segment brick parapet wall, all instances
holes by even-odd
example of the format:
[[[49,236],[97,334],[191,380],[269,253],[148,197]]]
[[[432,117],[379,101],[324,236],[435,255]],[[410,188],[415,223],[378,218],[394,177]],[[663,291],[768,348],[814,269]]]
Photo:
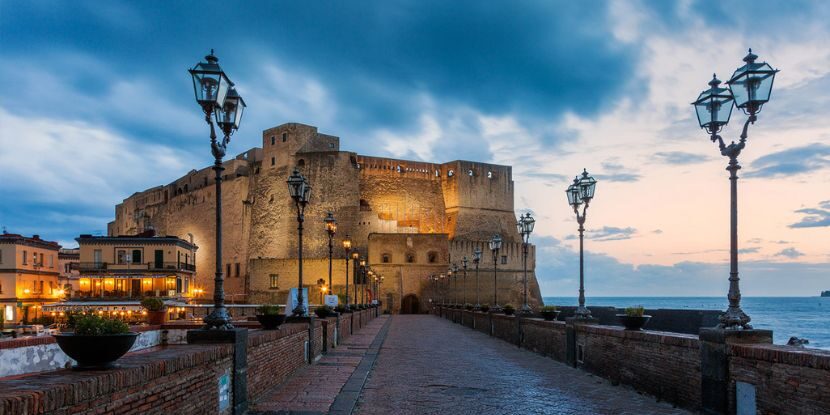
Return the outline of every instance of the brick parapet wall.
[[[218,375],[230,372],[233,350],[231,345],[211,345],[207,346],[177,346],[151,353],[140,353],[126,356],[119,360],[119,368],[107,371],[80,372],[65,370],[35,374],[15,379],[0,381],[0,414],[29,414],[42,413],[59,414],[144,413],[154,411],[158,413],[216,413],[218,406]],[[188,397],[197,395],[200,399],[192,399]]]
[[[830,351],[822,351],[811,349],[796,349],[785,346],[763,345],[730,345],[729,350],[729,365],[730,383],[729,388],[730,408],[735,408],[735,394],[736,382],[745,382],[755,385],[756,409],[759,414],[784,414],[789,413],[810,414],[830,414]]]
[[[676,405],[691,408],[698,408],[701,404],[701,369],[699,343],[696,336],[663,332],[631,331],[611,326],[576,325],[576,343],[583,348],[583,358],[579,366],[614,382],[630,385],[639,390]]]
[[[522,347],[564,362],[568,359],[568,328],[573,327],[575,348],[581,346],[583,351],[582,361],[576,366],[618,383],[629,385],[640,391],[685,408],[700,409],[702,404],[701,339],[695,335],[654,331],[630,331],[614,326],[575,324],[531,318],[524,318],[517,322],[517,317],[464,311],[474,323],[476,330],[489,334],[491,321],[493,329],[492,335],[515,344],[520,333]],[[735,411],[735,382],[745,382],[755,386],[757,413],[768,414],[829,414],[830,408],[830,351],[768,344],[728,344],[727,349],[729,380],[729,407]],[[434,314],[455,322],[455,312],[451,309],[437,307]],[[520,323],[521,331],[516,330]],[[465,319],[464,325],[470,327]]]

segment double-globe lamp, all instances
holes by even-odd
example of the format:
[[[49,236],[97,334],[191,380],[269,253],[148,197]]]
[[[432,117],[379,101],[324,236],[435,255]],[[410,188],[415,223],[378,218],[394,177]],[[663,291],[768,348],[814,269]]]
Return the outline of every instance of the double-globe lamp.
[[[576,319],[591,319],[591,311],[585,306],[584,283],[584,225],[587,209],[594,196],[597,181],[593,177],[589,175],[586,169],[583,169],[583,175],[575,177],[574,182],[568,187],[566,191],[568,202],[575,212],[579,226],[579,244],[580,248],[579,259],[580,280],[579,295],[579,304],[575,312]],[[582,207],[581,215],[579,208]]]
[[[744,65],[738,68],[726,83],[729,88],[720,88],[721,81],[713,74],[713,79],[708,83],[710,87],[702,92],[693,104],[695,108],[700,127],[708,133],[712,142],[717,142],[721,155],[729,158],[727,169],[730,173],[730,269],[728,298],[729,304],[727,311],[720,316],[720,328],[734,330],[751,329],[750,318],[740,307],[741,296],[739,287],[738,264],[737,208],[737,172],[740,168],[737,158],[745,145],[749,125],[754,123],[763,105],[769,101],[775,76],[778,71],[765,62],[756,63],[758,56],[750,51],[743,59]],[[732,142],[726,146],[719,133],[729,122],[733,106],[742,110],[748,117],[744,124],[738,143]]]

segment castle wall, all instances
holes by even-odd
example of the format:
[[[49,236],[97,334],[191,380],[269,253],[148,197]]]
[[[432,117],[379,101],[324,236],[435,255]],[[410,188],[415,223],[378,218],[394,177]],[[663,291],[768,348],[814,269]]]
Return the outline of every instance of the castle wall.
[[[283,301],[288,288],[297,284],[297,209],[289,196],[286,180],[296,166],[312,186],[311,199],[305,211],[303,250],[306,285],[316,285],[316,279],[328,275],[328,237],[322,220],[331,210],[339,224],[333,244],[335,291],[344,284],[342,239],[349,234],[355,250],[386,277],[381,298],[397,310],[404,295],[417,294],[423,308],[434,295],[428,276],[445,272],[450,260],[459,263],[463,255],[471,259],[476,244],[484,251],[479,285],[482,292],[492,292],[492,278],[484,278],[486,269],[493,270],[487,242],[496,232],[505,240],[505,264],[499,264],[499,303],[521,301],[521,252],[513,208],[513,187],[511,167],[464,161],[440,164],[364,156],[339,151],[339,137],[319,133],[316,127],[291,122],[263,131],[261,148],[253,148],[224,163],[223,204],[223,273],[231,263],[230,275],[226,275],[225,291],[239,301]],[[214,264],[214,194],[213,171],[208,167],[192,171],[169,184],[136,193],[116,206],[116,219],[107,226],[109,235],[133,234],[152,228],[159,234],[175,235],[187,239],[190,233],[198,246],[196,284],[207,293],[213,292]],[[534,275],[535,251],[532,247],[528,265],[532,303],[542,301]],[[280,289],[270,289],[270,274],[280,275]],[[418,259],[413,263],[404,262],[407,250],[414,252]],[[474,289],[471,260],[467,290]],[[429,251],[440,254],[435,263],[428,262]],[[391,261],[383,264],[381,254],[391,253]]]

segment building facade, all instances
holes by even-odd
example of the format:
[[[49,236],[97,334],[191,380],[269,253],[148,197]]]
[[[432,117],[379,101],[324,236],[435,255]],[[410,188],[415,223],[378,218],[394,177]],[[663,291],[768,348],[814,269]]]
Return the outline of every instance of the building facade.
[[[139,299],[143,297],[162,297],[188,300],[200,291],[194,283],[196,244],[171,236],[154,237],[149,231],[139,236],[118,236],[112,237],[83,235],[75,239],[79,242],[78,285],[77,291],[72,293],[72,297],[83,300]]]
[[[284,302],[289,288],[297,286],[297,214],[285,182],[295,167],[300,170],[312,186],[311,200],[305,212],[304,253],[304,284],[314,292],[317,279],[329,279],[328,238],[322,218],[332,211],[338,222],[338,232],[334,239],[333,293],[344,292],[347,267],[341,240],[348,234],[355,249],[385,279],[378,297],[398,313],[405,298],[426,310],[432,300],[426,277],[456,264],[479,247],[484,253],[479,272],[493,271],[493,261],[486,242],[496,233],[505,241],[498,260],[497,281],[500,303],[521,304],[522,281],[521,240],[517,232],[511,167],[461,160],[433,163],[366,156],[340,150],[340,138],[318,132],[316,127],[291,122],[263,131],[261,148],[253,148],[224,163],[223,190],[223,245],[222,260],[226,291],[233,301],[260,302]],[[135,234],[150,229],[166,235],[190,235],[201,248],[197,262],[196,283],[211,293],[214,268],[214,227],[215,203],[213,171],[208,167],[192,171],[172,183],[133,194],[115,207],[115,220],[108,225],[109,236]],[[542,303],[535,275],[535,249],[531,245],[528,261],[531,305]],[[481,293],[492,292],[494,278],[480,280]],[[354,268],[347,270],[354,279]]]
[[[64,292],[58,282],[59,270],[59,253],[60,247],[59,243],[43,240],[37,234],[30,237],[14,234],[2,233],[0,237],[0,308],[3,321],[13,323],[30,321],[40,315],[39,309],[46,303],[62,298]]]

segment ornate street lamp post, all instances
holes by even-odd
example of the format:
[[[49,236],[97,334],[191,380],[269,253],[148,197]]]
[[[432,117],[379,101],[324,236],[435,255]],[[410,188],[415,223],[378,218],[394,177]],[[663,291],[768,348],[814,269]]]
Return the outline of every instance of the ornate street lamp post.
[[[365,304],[369,304],[370,300],[369,295],[374,296],[373,287],[373,283],[375,276],[374,272],[371,269],[367,271],[367,276],[364,280],[364,284],[366,285],[363,290],[365,299],[364,302]],[[366,292],[368,288],[368,294]]]
[[[458,301],[459,297],[457,280],[458,280],[458,265],[453,263],[448,270],[448,276],[452,277],[454,285],[453,292],[453,305],[457,306],[459,305]]]
[[[345,263],[346,267],[345,282],[345,290],[346,300],[345,309],[346,311],[350,310],[349,283],[349,263],[350,253],[352,246],[352,242],[348,234],[347,234],[343,240],[342,243],[345,253]]]
[[[482,256],[482,252],[480,248],[476,247],[473,253],[473,261],[475,266],[476,284],[476,302],[475,309],[480,311],[481,306],[480,301],[479,278],[479,266]]]
[[[324,221],[326,227],[326,231],[328,235],[329,259],[329,267],[328,272],[329,282],[328,286],[333,288],[332,281],[332,269],[333,247],[333,238],[336,233],[337,225],[336,219],[334,217],[332,212],[328,212],[326,217]]]
[[[445,276],[442,272],[440,275],[439,273],[439,285],[441,288],[441,300],[440,304],[443,306],[447,305],[446,304],[446,288],[444,284],[444,280]]]
[[[502,238],[497,233],[489,242],[489,247],[492,253],[494,266],[494,304],[492,308],[493,312],[498,312],[502,310],[498,303],[497,296],[497,268],[498,262],[499,252],[502,246]]]
[[[528,211],[525,215],[520,217],[517,223],[517,226],[522,239],[523,269],[523,305],[521,309],[521,313],[526,314],[531,314],[532,311],[528,303],[528,288],[527,263],[529,240],[530,235],[534,228],[535,220]]]
[[[727,169],[730,173],[730,269],[728,298],[729,302],[728,310],[720,316],[719,328],[734,329],[751,329],[750,318],[740,307],[741,296],[739,286],[738,258],[737,213],[737,171],[741,168],[737,159],[741,151],[745,146],[749,125],[754,123],[763,105],[769,101],[775,75],[778,71],[765,62],[756,64],[757,56],[750,51],[742,60],[746,63],[736,70],[727,83],[728,89],[720,88],[720,82],[713,73],[713,78],[709,83],[710,88],[702,92],[694,104],[700,127],[708,133],[712,142],[718,142],[720,154],[729,158]],[[738,143],[725,144],[719,133],[729,121],[733,105],[749,116],[745,123]]]
[[[573,184],[570,185],[566,191],[569,203],[573,208],[576,215],[579,226],[580,256],[580,277],[579,300],[579,306],[575,312],[575,316],[580,319],[587,319],[591,318],[591,311],[585,306],[584,285],[584,259],[583,248],[585,215],[590,202],[594,195],[596,185],[596,181],[593,177],[589,176],[586,169],[584,169],[581,177],[576,177]],[[580,216],[579,207],[584,204],[581,215]]]
[[[463,306],[466,307],[467,303],[467,299],[466,280],[468,264],[468,260],[466,256],[465,255],[462,259],[463,277],[462,289],[463,293]]]
[[[208,62],[200,62],[194,68],[189,70],[192,78],[196,100],[201,107],[205,115],[205,120],[210,127],[210,137],[211,151],[214,158],[216,205],[215,213],[216,231],[214,302],[214,309],[204,319],[206,329],[233,329],[228,312],[224,303],[224,280],[222,270],[222,232],[221,187],[223,166],[222,161],[231,136],[239,127],[245,105],[244,101],[234,88],[232,83],[218,64],[218,58],[212,53],[204,58]],[[221,141],[217,141],[213,119],[215,118],[224,135]]]
[[[297,304],[292,311],[292,315],[297,316],[305,316],[305,311],[303,305],[303,297],[302,293],[303,287],[303,233],[304,211],[309,201],[311,188],[306,178],[295,168],[292,174],[287,180],[290,196],[294,201],[297,209],[298,235],[298,275],[299,279],[297,297]]]
[[[360,269],[360,276],[358,280],[359,284],[356,281],[355,287],[355,291],[356,301],[359,299],[361,307],[365,304],[363,301],[363,291],[364,291],[362,286],[365,280],[366,264],[366,260],[362,257],[359,261]],[[360,285],[360,295],[358,298],[358,285]]]

